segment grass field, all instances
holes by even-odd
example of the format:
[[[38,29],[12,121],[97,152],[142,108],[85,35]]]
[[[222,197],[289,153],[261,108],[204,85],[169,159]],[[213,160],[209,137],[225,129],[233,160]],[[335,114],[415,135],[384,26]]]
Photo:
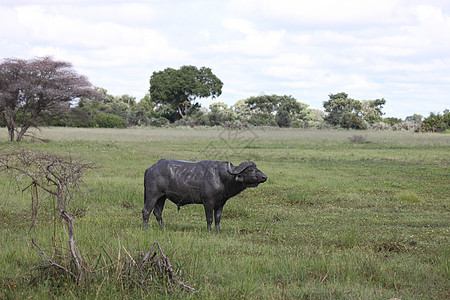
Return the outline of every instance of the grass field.
[[[30,199],[4,174],[0,174],[0,298],[21,299],[75,298],[84,299],[190,298],[201,299],[450,299],[449,248],[450,210],[450,135],[397,132],[297,130],[293,129],[258,129],[235,132],[216,128],[102,129],[45,128],[34,134],[48,142],[8,143],[6,130],[0,128],[0,149],[24,148],[80,158],[97,163],[100,167],[85,174],[86,185],[71,204],[71,211],[75,216],[75,237],[77,245],[85,260],[92,265],[101,264],[107,254],[116,257],[130,255],[134,257],[149,250],[156,240],[161,244],[181,279],[198,291],[192,295],[180,289],[144,289],[123,283],[119,277],[108,271],[88,285],[79,286],[52,276],[37,280],[30,269],[45,262],[29,242],[33,238],[47,251],[52,254],[52,235],[64,240],[66,233],[62,224],[56,226],[46,208],[51,208],[51,198],[45,201],[36,227],[27,234],[30,224]],[[203,207],[199,205],[183,206],[179,212],[175,204],[167,202],[163,215],[167,227],[160,229],[152,215],[149,231],[142,231],[143,177],[145,169],[162,158],[196,161],[207,159],[231,161],[235,165],[250,158],[270,179],[254,189],[248,189],[228,201],[224,208],[220,234],[207,232]]]

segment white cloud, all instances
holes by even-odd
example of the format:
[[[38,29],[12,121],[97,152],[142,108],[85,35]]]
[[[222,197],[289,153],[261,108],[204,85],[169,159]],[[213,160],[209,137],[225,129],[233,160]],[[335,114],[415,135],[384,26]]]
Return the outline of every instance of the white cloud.
[[[425,5],[421,5],[413,8],[412,10],[416,15],[421,24],[418,25],[405,27],[409,30],[416,40],[420,41],[420,46],[424,49],[431,51],[436,50],[443,50],[448,51],[450,48],[450,16],[443,13],[440,8]]]
[[[322,77],[326,71],[317,67],[311,57],[305,54],[297,53],[283,53],[273,58],[266,60],[264,64],[261,67],[261,72],[267,77],[281,79],[281,85],[291,88],[302,88],[311,87],[314,85],[313,81],[317,79],[317,76]]]
[[[111,22],[103,22],[87,21],[77,16],[61,14],[54,15],[44,8],[36,6],[25,6],[17,8],[19,25],[27,31],[27,39],[37,44],[31,51],[33,55],[41,55],[46,51],[58,57],[63,54],[72,59],[76,58],[80,64],[101,67],[125,66],[130,64],[145,63],[153,60],[168,61],[174,58],[186,57],[188,52],[171,47],[167,39],[155,30],[142,27],[133,27]],[[52,46],[40,46],[50,44]]]
[[[236,0],[230,1],[230,6],[245,15],[256,16],[260,16],[265,19],[282,21],[285,25],[287,23],[305,25],[313,25],[319,28],[328,27],[332,25],[340,27],[359,24],[359,25],[376,24],[398,24],[410,18],[409,12],[402,9],[401,3],[405,1],[391,0],[363,1],[357,0],[304,0],[300,1],[284,0],[248,0],[244,1]]]
[[[231,32],[223,34],[229,37],[229,39],[220,41],[211,47],[213,51],[228,53],[236,53],[251,56],[268,56],[276,54],[283,46],[285,34],[284,30],[276,31],[272,30],[266,31],[258,31],[253,23],[240,19],[225,19],[223,22],[223,27]],[[240,36],[236,37],[236,32]]]

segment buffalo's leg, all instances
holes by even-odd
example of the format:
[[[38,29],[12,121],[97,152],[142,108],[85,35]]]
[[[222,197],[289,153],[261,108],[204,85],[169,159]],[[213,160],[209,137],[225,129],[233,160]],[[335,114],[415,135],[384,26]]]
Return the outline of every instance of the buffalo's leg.
[[[213,208],[205,205],[205,210],[207,225],[207,229],[210,233],[211,231],[211,227],[213,220]]]
[[[147,188],[145,190],[145,202],[144,206],[142,210],[143,220],[143,227],[144,229],[148,229],[148,223],[150,214],[153,210],[157,201],[163,196],[161,195],[153,195],[149,190],[151,189]]]
[[[219,234],[220,230],[220,223],[223,207],[224,206],[217,208],[214,211],[215,227],[216,230]]]
[[[151,212],[153,209],[154,203],[153,205],[149,202],[151,201],[146,201],[145,205],[144,203],[144,208],[142,209],[143,221],[143,227],[144,229],[148,229],[148,224],[149,216]]]
[[[162,219],[162,212],[164,208],[165,200],[165,196],[163,196],[159,198],[156,203],[153,210],[153,214],[155,215],[156,219],[162,228],[164,227],[164,223]]]

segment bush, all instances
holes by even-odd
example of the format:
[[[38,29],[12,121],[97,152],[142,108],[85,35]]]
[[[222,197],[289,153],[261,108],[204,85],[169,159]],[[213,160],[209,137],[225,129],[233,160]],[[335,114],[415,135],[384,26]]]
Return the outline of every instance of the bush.
[[[402,191],[395,196],[395,199],[401,202],[408,203],[417,203],[421,201],[420,197],[415,193],[407,191]]]
[[[350,143],[355,143],[360,144],[367,143],[367,137],[365,137],[361,135],[354,135],[350,137],[349,138]]]
[[[248,120],[248,122],[250,125],[257,126],[267,126],[278,127],[278,125],[272,115],[270,115],[262,113],[253,113]]]
[[[161,127],[165,126],[171,122],[167,119],[163,117],[158,117],[160,118],[151,118],[149,122],[148,123],[150,126]]]
[[[91,127],[95,127],[96,123],[90,115],[83,111],[78,108],[71,108],[66,115],[64,119],[64,124],[62,124],[62,126],[75,127],[82,127],[86,128]]]
[[[377,130],[388,130],[392,129],[392,127],[389,123],[381,122],[375,122],[377,123],[370,124],[369,127],[370,129]]]
[[[127,128],[125,120],[121,117],[113,114],[103,113],[98,113],[95,118],[95,122],[98,127],[105,128]]]
[[[450,114],[449,110],[445,110],[443,115],[439,114],[430,113],[430,116],[424,119],[422,123],[423,127],[423,130],[426,131],[438,132],[446,130],[450,125]]]
[[[405,122],[398,123],[393,126],[393,130],[402,130],[418,132],[421,131],[422,127],[421,123],[418,123],[414,121],[403,121]]]
[[[177,120],[173,123],[170,125],[173,127],[182,127],[186,126],[193,127],[196,125],[195,120],[190,116],[186,116],[181,119]]]
[[[395,126],[394,125],[402,122],[402,119],[393,117],[387,117],[383,119],[382,122],[387,124],[391,126]],[[408,120],[411,121],[415,121],[413,120]]]

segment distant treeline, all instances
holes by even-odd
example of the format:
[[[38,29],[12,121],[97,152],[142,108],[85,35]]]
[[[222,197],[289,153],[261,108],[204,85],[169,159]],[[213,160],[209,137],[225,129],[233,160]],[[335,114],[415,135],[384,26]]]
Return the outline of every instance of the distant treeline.
[[[390,117],[384,118],[382,109],[387,101],[383,99],[369,100],[357,100],[349,98],[346,93],[331,94],[328,101],[324,101],[324,110],[310,109],[307,104],[299,102],[291,96],[267,95],[260,95],[237,101],[234,105],[229,106],[221,102],[213,102],[208,109],[201,107],[197,102],[183,118],[168,105],[156,104],[152,101],[149,93],[139,101],[134,97],[128,95],[116,96],[108,94],[106,89],[96,87],[101,97],[89,98],[82,98],[73,104],[63,113],[53,114],[50,109],[41,114],[38,122],[42,126],[93,127],[116,128],[124,128],[134,126],[174,127],[179,126],[221,126],[231,128],[242,128],[254,126],[264,126],[325,129],[332,128],[392,130],[431,131],[442,131],[450,128],[450,113],[448,108],[442,113],[432,113],[426,118],[419,114],[415,114],[404,119]]]
[[[124,128],[132,126],[220,126],[237,129],[254,126],[291,127],[300,128],[341,128],[362,130],[366,129],[428,131],[443,131],[450,127],[450,114],[448,108],[442,113],[431,113],[426,119],[421,115],[415,114],[403,120],[396,118],[383,118],[383,107],[386,103],[386,99],[364,100],[351,99],[345,92],[329,95],[329,99],[323,102],[324,110],[310,109],[307,105],[288,95],[259,95],[240,100],[230,107],[222,102],[212,103],[209,108],[201,107],[198,100],[202,98],[216,99],[222,92],[223,83],[208,67],[183,66],[178,69],[168,68],[151,74],[149,93],[139,101],[130,95],[115,96],[108,94],[106,89],[92,86],[86,77],[77,73],[69,62],[56,61],[50,57],[38,57],[28,60],[14,58],[4,59],[0,66],[0,125],[7,128],[10,141],[20,142],[30,127],[39,126],[101,127],[110,128]]]

